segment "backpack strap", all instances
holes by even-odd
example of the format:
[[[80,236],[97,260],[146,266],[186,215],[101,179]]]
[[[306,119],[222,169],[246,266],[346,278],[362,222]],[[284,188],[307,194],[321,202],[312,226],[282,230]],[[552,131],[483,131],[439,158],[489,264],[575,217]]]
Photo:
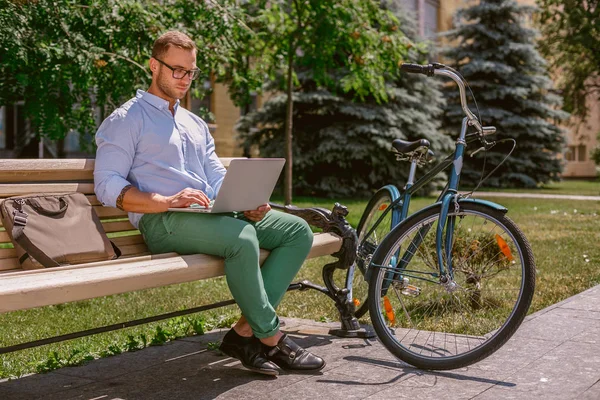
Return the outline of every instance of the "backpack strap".
[[[40,263],[45,267],[57,267],[61,265],[48,256],[31,242],[24,233],[25,225],[26,227],[28,214],[21,210],[15,209],[13,212],[13,220],[12,237],[25,251],[29,255]],[[22,256],[21,259],[24,261],[27,257]]]

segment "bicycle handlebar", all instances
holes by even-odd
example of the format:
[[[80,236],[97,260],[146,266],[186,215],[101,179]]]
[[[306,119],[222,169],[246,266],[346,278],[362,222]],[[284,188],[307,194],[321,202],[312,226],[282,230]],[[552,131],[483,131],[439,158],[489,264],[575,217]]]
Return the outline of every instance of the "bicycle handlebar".
[[[424,74],[428,76],[433,76],[435,68],[434,64],[422,65],[419,64],[403,63],[400,67],[401,70],[405,72],[412,73],[419,73]]]
[[[420,73],[428,76],[439,75],[448,77],[455,81],[459,88],[461,104],[463,110],[468,119],[468,123],[476,129],[480,135],[487,136],[496,133],[496,128],[492,126],[483,127],[478,119],[472,111],[468,108],[465,88],[466,82],[462,76],[457,71],[442,64],[437,63],[433,63],[426,65],[402,63],[399,70],[410,73]]]

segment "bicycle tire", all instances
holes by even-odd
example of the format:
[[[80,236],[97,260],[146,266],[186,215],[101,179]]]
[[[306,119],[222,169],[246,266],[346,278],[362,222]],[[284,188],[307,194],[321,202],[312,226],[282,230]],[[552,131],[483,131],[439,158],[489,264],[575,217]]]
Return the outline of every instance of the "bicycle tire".
[[[364,237],[378,220],[382,213],[396,198],[394,191],[387,187],[383,187],[376,192],[371,198],[366,207],[362,215],[356,231],[358,239],[357,259],[353,265],[348,269],[346,277],[346,286],[349,290],[348,296],[348,300],[354,303],[356,308],[354,315],[356,318],[360,318],[368,312],[368,281],[365,276],[365,272],[370,262],[370,259],[376,247],[381,243],[383,238],[393,229],[395,209],[389,212],[366,242]]]
[[[474,203],[460,203],[458,213],[451,208],[449,215],[457,220],[450,255],[455,266],[453,284],[442,285],[435,255],[435,234],[441,206],[437,205],[418,212],[396,227],[383,241],[373,256],[369,290],[369,303],[371,320],[380,341],[389,351],[400,359],[420,369],[444,370],[464,367],[485,358],[497,350],[514,334],[526,315],[533,297],[535,285],[535,261],[530,245],[519,227],[502,212],[486,205]],[[381,267],[391,255],[409,248],[410,260],[402,270],[388,286],[387,293],[382,291],[387,269]],[[420,242],[417,247],[405,247],[409,243],[415,243]],[[434,277],[432,269],[437,269],[438,277]],[[396,309],[401,317],[396,320]]]

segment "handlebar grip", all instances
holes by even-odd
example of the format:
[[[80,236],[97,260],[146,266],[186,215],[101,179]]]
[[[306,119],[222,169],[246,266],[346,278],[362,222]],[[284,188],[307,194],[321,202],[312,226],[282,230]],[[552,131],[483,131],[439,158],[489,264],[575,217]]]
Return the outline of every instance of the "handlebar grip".
[[[482,132],[483,136],[486,136],[491,135],[496,133],[496,127],[492,126],[484,126],[486,127],[482,127]]]
[[[429,76],[433,76],[435,67],[431,64],[425,65],[414,64],[408,63],[403,63],[400,67],[401,71],[407,72],[410,73],[420,73]]]

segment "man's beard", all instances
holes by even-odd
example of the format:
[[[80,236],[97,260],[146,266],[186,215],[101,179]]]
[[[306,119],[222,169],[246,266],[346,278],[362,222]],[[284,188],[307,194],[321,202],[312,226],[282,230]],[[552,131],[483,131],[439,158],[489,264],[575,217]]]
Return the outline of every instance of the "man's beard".
[[[169,85],[163,78],[162,72],[159,72],[158,78],[157,81],[157,85],[162,92],[167,96],[174,99],[180,100],[184,95],[180,95],[178,90],[169,86]]]

